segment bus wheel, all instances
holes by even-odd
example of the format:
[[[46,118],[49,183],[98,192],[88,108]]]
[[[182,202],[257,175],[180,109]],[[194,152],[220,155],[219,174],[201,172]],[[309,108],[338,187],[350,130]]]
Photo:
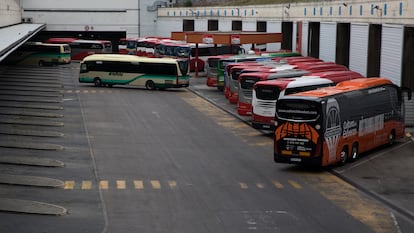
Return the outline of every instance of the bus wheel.
[[[99,78],[95,78],[94,81],[94,83],[95,87],[99,87],[102,86],[102,83],[100,79]]]
[[[346,164],[348,157],[348,149],[347,147],[343,147],[340,153],[340,161],[338,163],[339,166],[342,166]]]
[[[395,142],[395,132],[396,131],[392,130],[389,136],[389,145],[393,145]]]
[[[44,63],[41,59],[38,63],[39,66],[44,66]]]
[[[155,89],[155,85],[153,81],[152,80],[148,80],[145,84],[146,89],[150,90],[154,90]]]
[[[358,144],[356,143],[354,143],[352,147],[351,154],[350,162],[351,160],[351,162],[355,161],[358,157]]]

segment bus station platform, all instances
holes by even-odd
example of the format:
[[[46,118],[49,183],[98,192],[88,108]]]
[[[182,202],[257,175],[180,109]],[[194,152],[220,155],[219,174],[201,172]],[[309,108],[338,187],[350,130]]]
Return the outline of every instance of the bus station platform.
[[[393,146],[385,146],[360,155],[359,159],[354,162],[341,166],[326,167],[326,171],[335,175],[358,189],[389,207],[392,212],[397,212],[404,216],[408,221],[414,221],[414,127],[410,126],[405,129],[406,137],[397,141]],[[208,87],[206,84],[206,77],[191,77],[189,90],[208,101],[224,111],[232,115],[250,126],[250,117],[241,116],[237,114],[237,105],[229,103],[222,92],[218,91],[216,87]],[[262,131],[264,136],[271,140],[273,135],[271,131]],[[294,165],[286,164],[286,166],[298,166]],[[268,152],[273,154],[273,151]]]

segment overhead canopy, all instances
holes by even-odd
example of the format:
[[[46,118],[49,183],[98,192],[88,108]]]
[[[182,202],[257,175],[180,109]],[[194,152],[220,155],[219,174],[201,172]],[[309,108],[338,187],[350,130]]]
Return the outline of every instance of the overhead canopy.
[[[196,43],[219,44],[254,44],[275,43],[282,42],[282,33],[275,33],[253,32],[172,32],[170,37],[174,40],[182,40],[188,43]]]
[[[4,59],[17,48],[46,27],[46,24],[19,24],[11,26],[0,28],[0,63]]]

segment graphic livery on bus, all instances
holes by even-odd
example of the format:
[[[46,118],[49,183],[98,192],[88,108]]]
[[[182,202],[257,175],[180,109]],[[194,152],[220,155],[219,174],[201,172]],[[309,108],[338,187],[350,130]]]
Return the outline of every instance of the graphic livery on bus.
[[[299,163],[323,166],[335,164],[344,165],[348,160],[356,160],[359,154],[385,144],[393,144],[395,140],[404,136],[404,119],[402,89],[395,85],[390,80],[383,78],[361,78],[342,82],[333,87],[329,87],[285,96],[279,99],[276,104],[274,147],[274,161],[280,163]],[[411,99],[410,91],[407,99]]]
[[[41,66],[46,65],[52,65],[67,64],[71,62],[71,50],[68,44],[55,44],[36,42],[27,42],[15,51],[7,58],[5,62],[9,64],[30,65],[37,65]]]
[[[156,88],[160,89],[171,88],[188,87],[190,77],[188,73],[189,69],[188,64],[188,59],[156,58],[138,57],[140,56],[130,55],[108,54],[106,55],[102,54],[100,55],[92,55],[85,58],[81,63],[79,82],[84,83],[93,83],[97,86],[127,85],[136,86],[142,86],[152,90]]]

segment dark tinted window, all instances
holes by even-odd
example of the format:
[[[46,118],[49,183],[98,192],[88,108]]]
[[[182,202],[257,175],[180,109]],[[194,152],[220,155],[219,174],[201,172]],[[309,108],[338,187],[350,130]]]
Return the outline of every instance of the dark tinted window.
[[[287,88],[285,91],[285,95],[293,94],[301,92],[308,91],[324,87],[336,85],[332,83],[333,84],[322,84],[314,85],[304,86],[292,88]]]
[[[277,100],[280,94],[280,90],[278,87],[270,86],[258,86],[255,90],[256,96],[258,99],[267,100]]]
[[[313,120],[319,118],[319,112],[318,103],[316,102],[307,101],[302,99],[292,100],[282,99],[276,102],[276,109],[277,115],[279,118],[296,120]]]
[[[253,89],[253,85],[258,81],[259,81],[259,78],[255,77],[242,77],[240,81],[241,85],[241,88],[246,89]]]

